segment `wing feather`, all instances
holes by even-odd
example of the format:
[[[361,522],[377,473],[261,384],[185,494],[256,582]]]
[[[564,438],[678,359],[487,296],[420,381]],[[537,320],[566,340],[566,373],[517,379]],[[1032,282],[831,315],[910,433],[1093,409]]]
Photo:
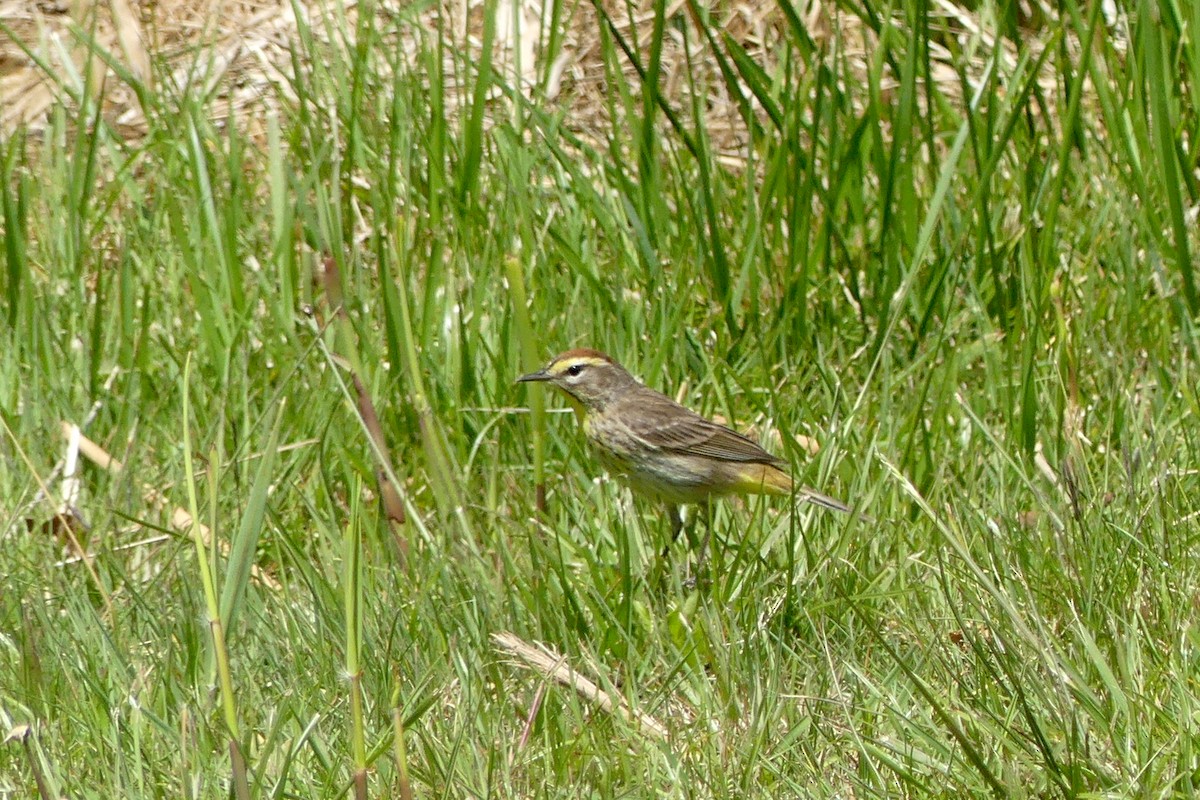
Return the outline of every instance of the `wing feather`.
[[[632,433],[646,444],[657,449],[688,455],[704,456],[724,461],[780,465],[786,462],[770,454],[752,440],[731,429],[707,419],[676,403],[664,395],[639,393],[635,401],[643,413],[627,414]]]

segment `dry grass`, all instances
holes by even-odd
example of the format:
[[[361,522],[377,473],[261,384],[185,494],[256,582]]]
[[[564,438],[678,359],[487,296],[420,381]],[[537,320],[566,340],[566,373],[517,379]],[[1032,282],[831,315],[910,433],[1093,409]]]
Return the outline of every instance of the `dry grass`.
[[[214,113],[233,113],[248,132],[254,132],[264,110],[290,97],[291,52],[302,22],[318,36],[342,35],[322,21],[344,15],[350,32],[363,4],[348,0],[337,6],[316,0],[281,2],[169,0],[133,5],[128,1],[58,3],[0,0],[0,132],[41,129],[56,102],[75,109],[83,91],[102,98],[105,117],[123,137],[138,138],[148,127],[131,80],[166,92],[210,92]],[[544,49],[551,5],[533,0],[501,0],[497,13],[497,45],[493,65],[511,84],[564,112],[566,126],[586,140],[599,142],[610,125],[610,94],[599,33],[603,23],[589,1],[567,5],[562,43],[553,54]],[[662,55],[661,92],[669,104],[686,116],[696,90],[711,146],[719,159],[734,166],[741,161],[750,137],[738,103],[694,21],[688,0],[673,0],[666,8],[667,28]],[[410,5],[399,0],[383,0],[369,6],[381,25],[397,29],[390,41],[404,52],[415,52],[414,39],[436,29],[440,14],[452,46],[447,52],[479,53],[484,10],[481,0],[431,5],[415,23],[394,24]],[[774,0],[716,3],[707,10],[718,29],[740,45],[770,76],[785,52],[785,21]],[[865,70],[878,38],[860,19],[820,0],[809,0],[797,10],[813,43],[827,55]],[[996,43],[985,20],[946,0],[935,5],[945,35],[965,51],[976,50],[979,73]],[[653,3],[641,0],[635,8],[610,0],[602,5],[618,33],[645,64],[653,31]],[[948,48],[932,41],[934,79],[939,93],[957,95],[961,86]],[[452,81],[446,88],[448,106],[464,102],[470,81]],[[636,68],[626,60],[619,66],[628,81],[637,82]],[[1014,59],[1011,43],[1000,43],[1005,64]],[[464,64],[447,64],[446,75],[463,75]],[[743,85],[740,92],[754,105],[753,94]]]

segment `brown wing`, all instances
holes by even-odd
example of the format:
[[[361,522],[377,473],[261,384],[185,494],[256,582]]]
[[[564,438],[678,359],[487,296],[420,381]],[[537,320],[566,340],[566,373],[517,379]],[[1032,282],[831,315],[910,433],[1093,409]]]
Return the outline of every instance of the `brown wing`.
[[[629,401],[637,405],[640,412],[627,415],[632,433],[652,447],[682,454],[699,455],[726,461],[781,465],[787,462],[770,454],[752,440],[726,427],[711,421],[679,405],[663,394],[640,392]]]

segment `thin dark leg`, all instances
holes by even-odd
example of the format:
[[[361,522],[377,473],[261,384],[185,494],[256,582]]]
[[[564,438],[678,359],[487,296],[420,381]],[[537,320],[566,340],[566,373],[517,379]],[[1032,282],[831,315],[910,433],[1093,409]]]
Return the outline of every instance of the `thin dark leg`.
[[[696,565],[698,570],[703,565],[710,539],[712,535],[712,507],[711,502],[705,502],[702,506],[702,513],[704,518],[705,528],[705,533],[699,549]]]
[[[671,525],[672,534],[670,542],[664,548],[660,556],[665,559],[669,554],[670,548],[677,540],[683,529],[683,521],[681,511],[681,507],[677,505],[669,505],[668,509]]]

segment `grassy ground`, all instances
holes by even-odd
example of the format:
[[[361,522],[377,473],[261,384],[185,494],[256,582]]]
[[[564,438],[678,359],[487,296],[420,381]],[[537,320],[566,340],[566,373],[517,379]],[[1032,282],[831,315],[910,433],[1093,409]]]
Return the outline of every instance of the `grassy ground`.
[[[3,141],[0,403],[0,735],[0,797],[354,797],[358,775],[372,796],[457,797],[1188,797],[1200,781],[1197,597],[1196,223],[1200,16],[1189,5],[1147,1],[1105,18],[1098,3],[1017,20],[1015,6],[983,4],[969,15],[1005,49],[914,2],[898,9],[845,4],[820,43],[784,14],[768,59],[690,17],[662,20],[658,36],[686,36],[753,131],[739,165],[715,158],[705,105],[659,98],[657,47],[638,51],[646,82],[619,79],[629,60],[609,28],[597,29],[611,124],[583,136],[554,104],[493,91],[499,80],[432,32],[421,36],[420,69],[405,69],[388,35],[411,20],[363,17],[354,40],[301,35],[285,104],[258,138],[217,122],[220,103],[198,92],[148,97],[149,135],[132,145],[62,112],[42,136]],[[869,513],[871,522],[766,500],[722,505],[709,578],[692,587],[686,547],[659,561],[668,523],[596,472],[568,415],[540,414],[541,390],[512,382],[557,351],[582,344],[607,349],[650,384],[733,422],[791,460],[800,479]],[[74,421],[125,464],[119,474],[85,466],[78,500],[90,566],[46,522],[60,492],[61,420]],[[504,630],[552,648],[602,688],[666,727],[665,739],[520,666],[491,639]],[[382,422],[404,491],[408,522],[389,527],[377,504],[376,464],[341,360],[356,363]],[[327,252],[337,262],[348,322],[333,325],[318,267]],[[226,550],[172,525],[173,507],[192,508]],[[459,110],[429,86],[453,80],[469,101]],[[542,469],[549,508],[534,509]]]

